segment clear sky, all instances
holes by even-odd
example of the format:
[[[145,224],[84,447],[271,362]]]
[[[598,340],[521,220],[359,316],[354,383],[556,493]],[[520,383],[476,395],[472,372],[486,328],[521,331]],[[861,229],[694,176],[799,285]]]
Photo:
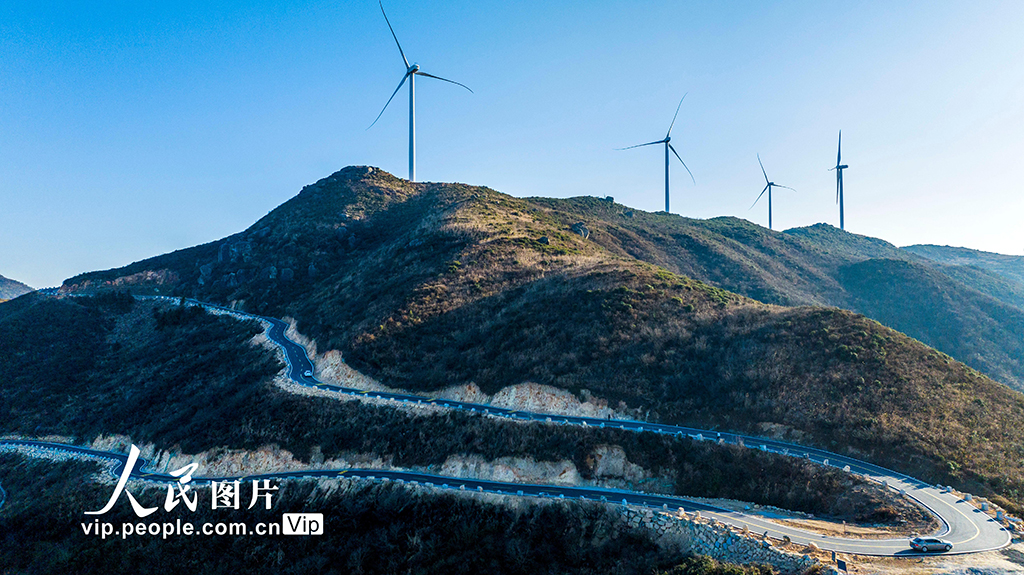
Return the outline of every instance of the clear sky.
[[[680,97],[688,91],[672,139],[696,177],[695,187],[678,164],[673,165],[673,212],[693,217],[734,215],[767,225],[766,205],[748,209],[764,184],[755,156],[759,152],[773,181],[798,189],[775,192],[775,229],[838,221],[833,172],[837,131],[843,129],[847,229],[896,243],[937,243],[1015,254],[1024,254],[1024,187],[1020,182],[1024,143],[1024,2],[721,2],[392,0],[385,5],[407,55],[425,71],[468,84],[476,93],[425,78],[417,80],[418,179],[467,182],[520,196],[613,196],[621,203],[650,211],[663,208],[663,151],[657,146],[625,151],[614,149],[662,138]],[[404,90],[373,129],[367,130],[405,70],[375,0],[330,2],[52,2],[5,0],[0,12],[0,273],[42,288],[79,272],[116,266],[238,232],[312,182],[347,165],[366,164],[407,176],[407,94]]]

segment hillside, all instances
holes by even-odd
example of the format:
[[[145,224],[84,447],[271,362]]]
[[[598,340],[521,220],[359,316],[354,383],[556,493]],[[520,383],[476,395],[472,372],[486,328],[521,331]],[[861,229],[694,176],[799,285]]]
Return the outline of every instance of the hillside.
[[[977,267],[939,264],[883,241],[846,232],[825,224],[776,232],[737,218],[723,217],[699,221],[662,213],[649,214],[590,198],[559,200],[530,198],[534,202],[586,222],[595,232],[592,239],[611,253],[652,263],[668,270],[767,303],[790,306],[823,305],[839,307],[861,313],[909,335],[1018,390],[1024,389],[1024,365],[1017,359],[1024,354],[1024,340],[1019,336],[1024,328],[1024,286]],[[917,273],[897,273],[899,281],[876,286],[859,271],[904,269],[906,263]]]
[[[1024,309],[1003,302],[956,281],[941,269],[902,260],[872,259],[842,267],[838,272],[844,287],[855,299],[857,310],[904,333],[912,334],[921,341],[958,358],[964,358],[973,367],[990,375],[1000,381],[1010,382],[1019,388],[1020,375],[1024,370]]]
[[[29,292],[34,289],[16,280],[9,279],[1,275],[0,276],[0,301],[12,299]]]
[[[901,248],[924,258],[948,265],[961,266],[968,266],[990,271],[1018,285],[1024,285],[1024,256],[1014,256],[956,247],[920,244],[908,246]]]
[[[319,573],[347,573],[380,574],[409,573],[447,575],[486,572],[495,575],[590,575],[654,573],[694,561],[659,545],[651,531],[630,528],[618,511],[604,504],[554,501],[520,506],[503,502],[419,491],[391,484],[371,484],[342,480],[282,482],[271,511],[260,506],[228,517],[252,530],[258,522],[279,522],[286,512],[321,512],[326,522],[323,535],[311,537],[279,536],[258,537],[142,536],[125,539],[82,535],[82,509],[99,509],[109,496],[109,486],[88,480],[101,471],[97,462],[36,460],[0,452],[0,480],[9,495],[0,518],[0,556],[6,572],[117,575],[188,573],[206,575],[229,573],[281,575]],[[183,504],[165,515],[167,521],[200,524],[226,521],[224,510],[214,511],[202,504],[192,513]],[[717,569],[698,571],[703,575],[772,575],[774,569],[720,565]],[[115,507],[104,519],[118,525],[139,521],[126,503]],[[134,495],[144,501],[160,501],[164,496],[163,486],[133,487]],[[209,486],[193,486],[200,501],[210,500]]]
[[[524,469],[549,467],[581,480],[671,494],[730,498],[855,521],[887,522],[899,518],[924,520],[915,508],[841,471],[774,454],[668,436],[648,436],[622,430],[525,424],[456,412],[413,412],[338,398],[312,397],[283,389],[271,380],[282,366],[266,348],[250,344],[250,338],[262,330],[252,323],[211,315],[199,308],[136,301],[120,292],[91,297],[54,299],[34,294],[0,305],[0,340],[15,361],[0,364],[0,433],[34,437],[56,435],[84,445],[116,436],[163,451],[193,454],[280,449],[299,464],[328,461],[367,461],[437,471],[451,461],[504,462],[520,460]],[[624,475],[596,464],[608,453],[620,453],[634,471]]]
[[[691,274],[765,300],[793,304],[814,296],[816,304],[847,293],[851,279],[837,272],[852,250],[872,251],[861,260],[891,256],[889,245],[860,237],[830,245],[794,233],[778,234],[730,217],[698,222],[664,214],[646,214],[596,199],[550,200],[513,198],[486,188],[455,184],[414,184],[370,168],[347,168],[312,185],[243,232],[220,241],[145,260],[117,270],[85,274],[64,282],[63,292],[113,286],[196,297],[270,315],[296,317],[299,330],[315,339],[319,349],[339,349],[351,365],[393,386],[430,393],[448,386],[475,384],[488,393],[526,381],[555,386],[639,410],[655,420],[781,435],[862,457],[918,476],[980,492],[997,492],[1019,501],[1024,490],[1024,464],[1016,446],[1024,444],[1024,397],[919,342],[854,313],[821,307],[776,307],[680,274]],[[833,231],[817,226],[810,231],[835,238]]]

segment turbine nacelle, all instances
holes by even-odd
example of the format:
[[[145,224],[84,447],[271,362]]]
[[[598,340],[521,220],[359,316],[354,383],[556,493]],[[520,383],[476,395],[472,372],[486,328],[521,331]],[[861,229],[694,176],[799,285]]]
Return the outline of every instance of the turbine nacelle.
[[[846,165],[838,165],[835,169],[846,169],[850,166]]]
[[[417,63],[410,64],[392,27],[381,2],[378,2],[383,16],[400,52],[403,62],[407,69],[400,82],[376,118],[367,129],[373,126],[378,121],[407,80],[410,84],[409,103],[409,181],[415,181],[415,75],[431,78],[461,86],[472,93],[471,89],[466,85],[438,76],[423,72]]]
[[[682,103],[686,96],[685,93],[678,105],[665,137],[661,140],[640,144],[618,149],[623,150],[654,145],[663,144],[666,146],[665,151],[665,212],[669,212],[669,152],[676,156],[687,172],[691,176],[691,180],[695,183],[692,173],[683,161],[681,157],[675,149],[670,143],[671,139],[670,134],[678,115]]]

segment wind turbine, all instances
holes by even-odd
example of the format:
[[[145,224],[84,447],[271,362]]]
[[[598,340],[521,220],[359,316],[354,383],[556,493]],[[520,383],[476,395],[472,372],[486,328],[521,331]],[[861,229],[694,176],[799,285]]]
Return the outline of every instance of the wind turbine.
[[[436,79],[454,84],[473,92],[469,87],[461,83],[423,72],[417,63],[410,65],[383,8],[382,2],[378,2],[395,41],[407,70],[398,86],[378,116],[370,126],[371,127],[377,122],[395,96],[408,79],[409,83],[409,181],[415,181],[415,77],[417,75]]]
[[[758,197],[749,209],[752,209],[765,193],[766,191],[768,194],[768,217],[769,229],[772,229],[772,197],[771,193],[773,187],[776,187],[788,189],[795,191],[793,188],[777,184],[769,180],[763,166],[758,153],[758,160],[766,181],[766,186]]]
[[[679,160],[690,175],[695,185],[695,180],[692,174],[677,152],[670,144],[671,139],[670,134],[682,103],[686,96],[686,93],[681,99],[667,133],[664,139],[652,142],[619,149],[624,150],[657,144],[665,144],[665,212],[669,212],[669,169],[670,159],[669,152],[671,151]]]
[[[841,163],[841,129],[839,132],[839,141],[837,157],[837,163],[835,167],[830,169],[829,171],[836,170],[837,184],[837,204],[839,205],[840,219],[840,229],[844,231],[844,215],[843,192],[843,170],[848,168],[848,166]]]

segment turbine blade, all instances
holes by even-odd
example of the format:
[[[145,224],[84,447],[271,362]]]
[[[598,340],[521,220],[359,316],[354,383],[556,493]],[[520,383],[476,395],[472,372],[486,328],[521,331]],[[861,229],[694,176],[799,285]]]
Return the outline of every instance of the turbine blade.
[[[769,183],[769,179],[768,179],[765,171],[763,167],[763,162],[762,164],[758,153],[758,157],[759,165],[760,165],[766,181],[766,183]]]
[[[764,194],[769,188],[770,186],[768,185],[767,184],[758,197],[748,210],[753,208],[758,202]]]
[[[775,184],[774,187],[778,187],[788,189],[793,191],[797,191],[795,189],[787,186]]]
[[[671,123],[665,138],[668,138],[670,134],[676,120],[683,101],[688,93],[684,93],[684,95],[677,106],[677,109]]]
[[[668,144],[668,147],[682,164],[687,171],[691,178],[695,186],[695,180],[692,173],[688,168],[685,163],[677,152],[671,144]]]
[[[657,141],[631,146],[630,147],[615,149],[618,151],[631,149],[639,147],[647,146],[656,144],[660,144],[666,142],[663,140],[659,140],[661,141]]]
[[[839,132],[839,139],[837,157],[837,166],[841,165],[841,129]]]
[[[406,67],[408,69],[410,66],[408,61],[404,54],[404,52],[390,23],[383,8],[382,1],[383,0],[379,0],[379,4],[388,26],[395,40]]]
[[[842,175],[842,171],[838,169],[837,174],[836,203],[839,203],[841,185]]]
[[[405,81],[409,78],[410,73],[406,73],[398,86],[389,99],[380,113],[367,129],[367,130],[371,128],[379,119],[397,93],[402,87]]]
[[[474,93],[469,87],[463,84],[437,76],[423,72],[415,72],[419,75],[428,77],[455,84],[462,87],[466,89],[472,93]]]

